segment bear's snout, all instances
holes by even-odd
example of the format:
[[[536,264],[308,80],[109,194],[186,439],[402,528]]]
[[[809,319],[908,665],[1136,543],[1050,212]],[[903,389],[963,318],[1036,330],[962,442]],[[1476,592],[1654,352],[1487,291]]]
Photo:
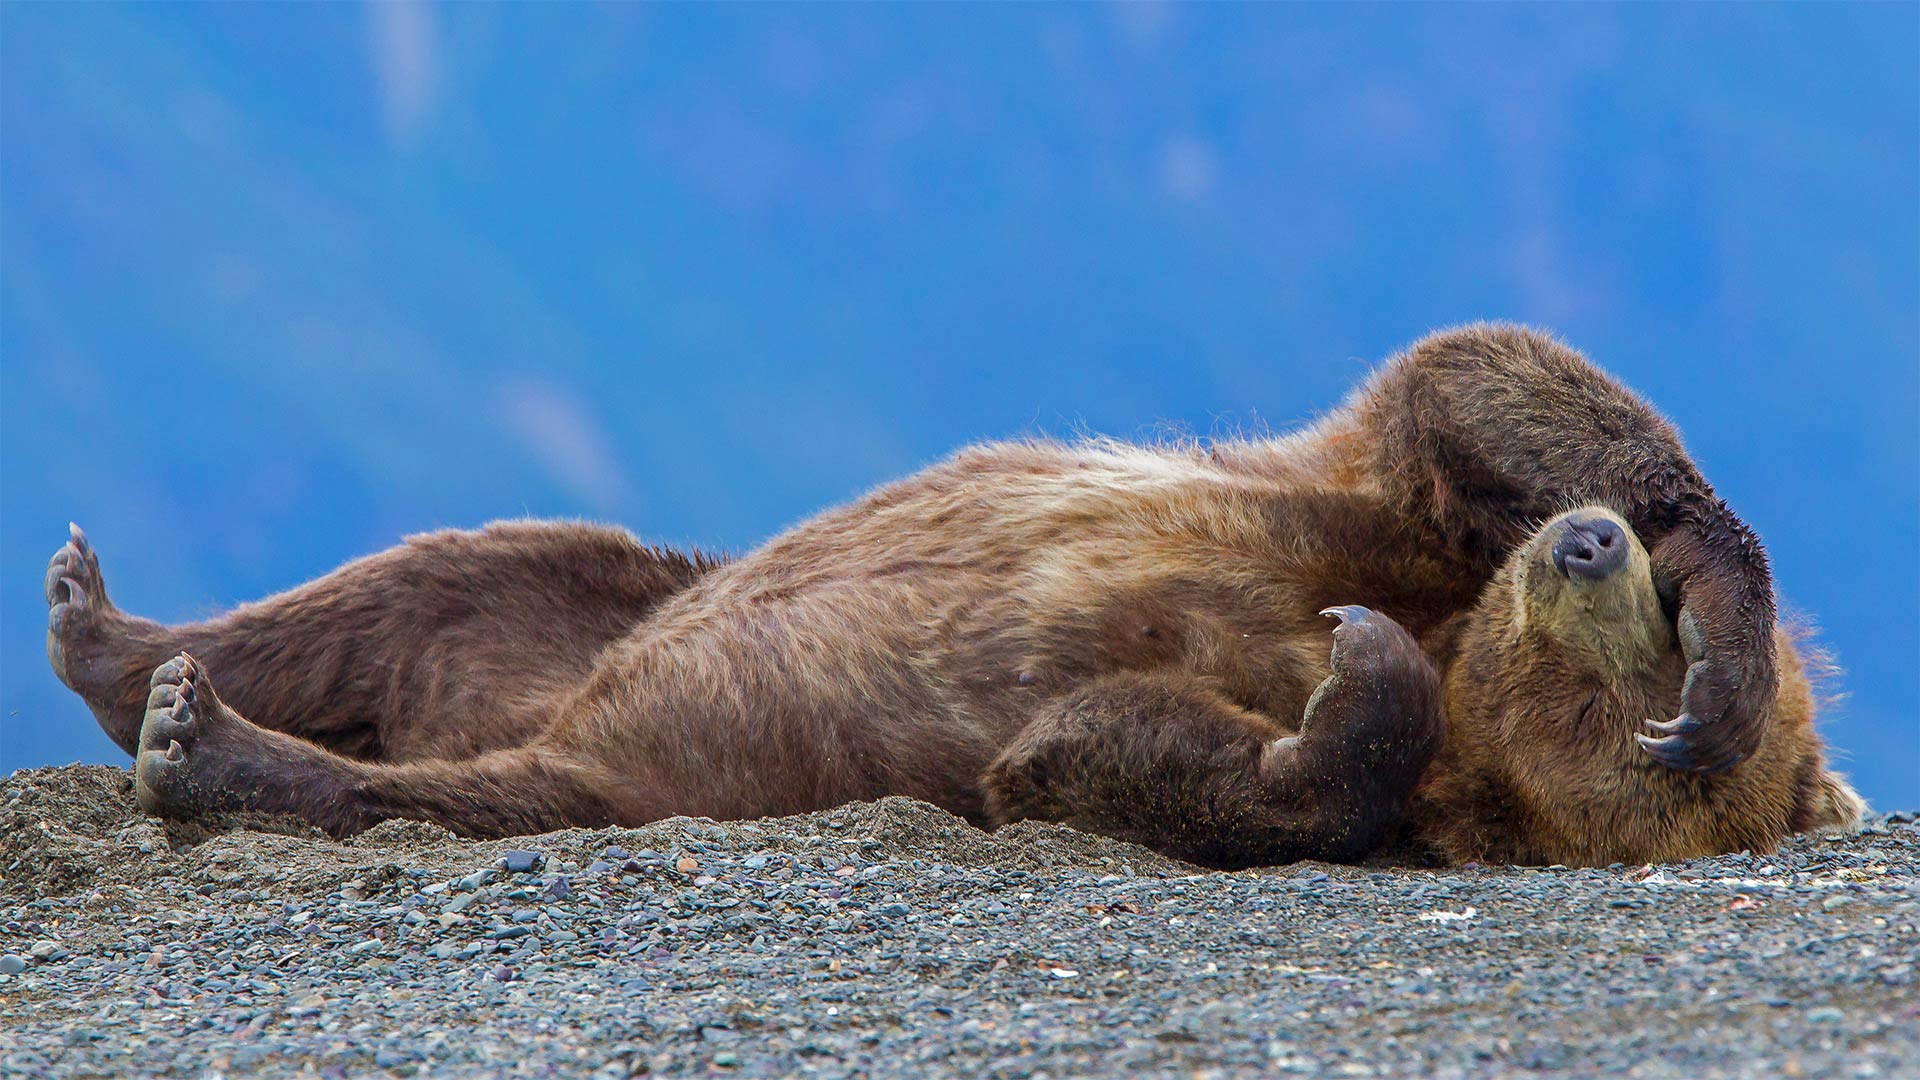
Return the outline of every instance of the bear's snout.
[[[1578,515],[1561,522],[1561,534],[1554,542],[1551,553],[1555,568],[1571,580],[1597,582],[1606,579],[1628,564],[1630,547],[1624,530],[1611,518],[1599,515]]]

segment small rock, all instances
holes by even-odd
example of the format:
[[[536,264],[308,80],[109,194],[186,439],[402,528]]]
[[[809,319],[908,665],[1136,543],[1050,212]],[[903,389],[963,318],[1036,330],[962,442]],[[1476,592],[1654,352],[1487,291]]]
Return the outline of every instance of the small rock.
[[[0,956],[0,974],[13,975],[24,971],[28,965],[25,959],[15,954],[9,953]]]

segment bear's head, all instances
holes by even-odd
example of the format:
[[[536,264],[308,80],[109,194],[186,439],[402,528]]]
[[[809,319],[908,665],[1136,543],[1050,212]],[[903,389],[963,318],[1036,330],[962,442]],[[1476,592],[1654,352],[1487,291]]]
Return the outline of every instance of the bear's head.
[[[1813,724],[1815,695],[1792,635],[1777,629],[1779,688],[1764,740],[1753,755],[1719,775],[1680,772],[1658,762],[1635,742],[1648,721],[1677,717],[1688,661],[1676,610],[1662,601],[1647,550],[1625,521],[1606,507],[1587,506],[1559,515],[1512,553],[1465,620],[1445,683],[1446,745],[1423,782],[1417,821],[1426,841],[1456,860],[1587,865],[1662,861],[1748,849],[1771,850],[1792,831],[1856,826],[1866,807],[1843,779],[1827,770]]]

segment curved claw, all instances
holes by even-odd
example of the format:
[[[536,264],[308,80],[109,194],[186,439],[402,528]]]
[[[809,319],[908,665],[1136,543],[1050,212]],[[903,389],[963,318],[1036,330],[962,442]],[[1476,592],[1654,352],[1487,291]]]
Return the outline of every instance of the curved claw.
[[[1335,618],[1344,626],[1350,623],[1359,624],[1367,622],[1374,613],[1369,608],[1359,605],[1338,605],[1319,610],[1318,614]]]
[[[1681,736],[1690,734],[1701,729],[1703,724],[1689,714],[1683,714],[1674,720],[1662,722],[1651,720],[1645,721],[1646,727],[1661,736]]]
[[[79,551],[84,554],[90,550],[89,542],[81,528],[75,523],[70,521],[69,526],[71,540]]]
[[[1644,735],[1635,735],[1636,740],[1644,750],[1665,766],[1684,771],[1693,771],[1695,767],[1692,747],[1684,736],[1678,735],[1655,738]]]
[[[1709,745],[1703,749],[1695,745],[1691,733],[1702,725],[1690,717],[1684,716],[1668,723],[1677,726],[1690,721],[1694,727],[1680,729],[1680,733],[1654,738],[1644,735],[1635,735],[1636,740],[1651,756],[1669,768],[1704,775],[1710,775],[1726,771],[1744,759],[1744,755],[1727,753],[1724,749]],[[1666,726],[1649,722],[1648,726],[1657,730],[1664,730]]]
[[[169,745],[164,755],[166,760],[173,763],[178,763],[184,760],[184,751],[180,743],[176,740],[170,740]]]
[[[69,576],[62,576],[61,581],[65,583],[68,588],[68,602],[75,611],[85,611],[89,605],[80,582]]]

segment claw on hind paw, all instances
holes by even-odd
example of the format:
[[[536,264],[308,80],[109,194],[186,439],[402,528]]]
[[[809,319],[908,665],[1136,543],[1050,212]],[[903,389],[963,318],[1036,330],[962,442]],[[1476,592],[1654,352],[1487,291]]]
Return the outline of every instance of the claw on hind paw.
[[[1371,610],[1361,605],[1342,605],[1325,608],[1317,613],[1323,616],[1333,617],[1338,620],[1342,626],[1352,623],[1357,624],[1366,622],[1372,615]]]

